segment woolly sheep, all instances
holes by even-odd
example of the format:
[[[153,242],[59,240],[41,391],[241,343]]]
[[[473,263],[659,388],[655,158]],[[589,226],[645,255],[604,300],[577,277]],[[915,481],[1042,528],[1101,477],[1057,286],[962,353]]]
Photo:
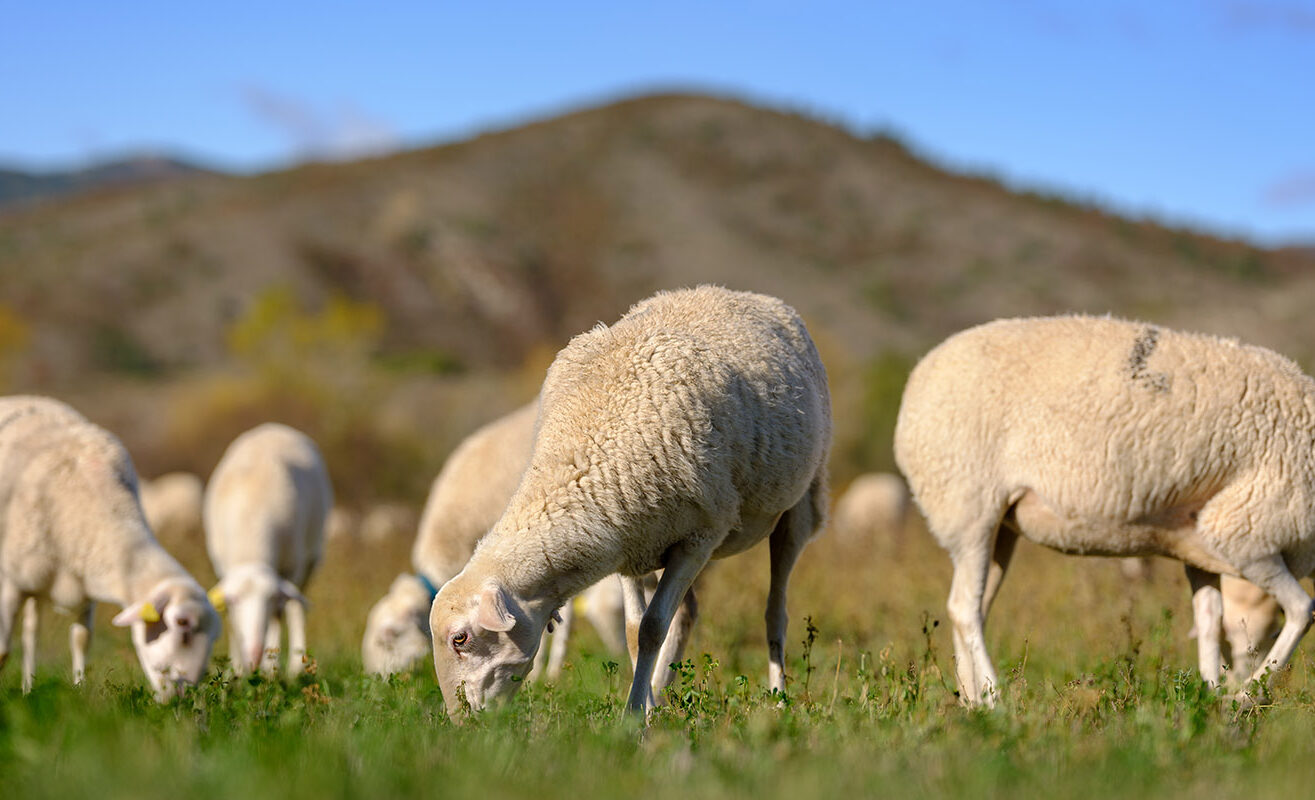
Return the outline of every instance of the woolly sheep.
[[[306,650],[304,588],[322,554],[325,523],[333,502],[333,493],[321,453],[309,437],[285,425],[268,422],[238,436],[222,456],[207,485],[203,506],[207,551],[220,582],[210,592],[220,609],[227,608],[230,620],[230,658],[238,675],[253,672],[262,666],[271,670],[276,667],[283,619],[288,624],[288,675],[300,674]]]
[[[0,667],[7,658],[11,632],[20,606],[24,607],[24,690],[30,688],[35,664],[37,597],[75,614],[70,630],[74,683],[82,682],[96,602],[110,602],[124,607],[112,624],[128,627],[140,662],[159,701],[178,695],[185,684],[195,684],[204,672],[220,621],[200,585],[156,541],[142,514],[137,492],[137,477],[129,455],[117,439],[62,403],[45,397],[0,397]]]
[[[1311,620],[1313,603],[1294,576],[1310,573],[1315,559],[1315,384],[1288,360],[1268,350],[1223,339],[1108,318],[1073,316],[997,321],[956,334],[927,354],[909,376],[895,430],[895,456],[934,535],[951,556],[954,567],[949,602],[961,699],[992,704],[997,680],[982,638],[984,623],[1019,535],[1066,553],[1124,556],[1158,554],[1184,561],[1192,590],[1201,675],[1213,685],[1220,679],[1220,573],[1245,577],[1276,598],[1287,620],[1273,648],[1250,678],[1286,663]]]
[[[627,706],[636,711],[652,707],[651,677],[677,607],[708,560],[742,552],[770,534],[771,584],[766,613],[770,688],[784,691],[785,588],[793,563],[824,517],[825,467],[832,429],[825,372],[805,327],[793,309],[774,298],[708,286],[659,294],[634,306],[619,322],[576,336],[555,358],[542,389],[536,435],[530,462],[506,510],[463,569],[438,592],[430,615],[436,672],[449,714],[457,715],[465,703],[474,710],[513,689],[528,670],[550,614],[568,598],[612,572],[623,574],[628,643],[635,669]],[[645,609],[641,575],[666,568]]]
[[[414,574],[397,576],[387,594],[370,610],[361,648],[365,670],[382,676],[409,669],[430,652],[429,610],[438,588],[464,567],[480,538],[486,534],[504,510],[530,457],[537,406],[537,400],[480,428],[463,440],[449,457],[431,487],[412,552]],[[570,604],[564,606],[563,623],[554,636],[554,653],[547,666],[547,677],[555,678],[563,663],[573,610]],[[609,625],[600,619],[595,625]]]
[[[901,538],[907,519],[910,503],[908,488],[903,479],[890,473],[879,472],[863,474],[854,479],[834,506],[831,527],[840,539],[852,545],[869,543],[879,536],[895,539]]]
[[[203,531],[202,514],[203,483],[199,477],[189,472],[170,472],[140,483],[140,496],[143,513],[156,537],[162,541],[179,544],[200,539]]]

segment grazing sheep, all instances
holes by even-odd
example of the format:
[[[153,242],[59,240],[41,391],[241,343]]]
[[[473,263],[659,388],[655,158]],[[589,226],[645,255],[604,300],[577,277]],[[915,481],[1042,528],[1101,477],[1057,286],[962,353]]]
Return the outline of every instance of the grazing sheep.
[[[850,545],[870,544],[880,537],[898,542],[902,537],[910,505],[908,488],[903,479],[896,475],[882,472],[863,474],[854,479],[833,508],[831,527],[841,540]]]
[[[480,538],[484,536],[501,515],[530,457],[537,406],[537,400],[476,430],[456,447],[432,484],[412,552],[414,574],[397,576],[388,593],[370,610],[361,649],[365,670],[384,676],[409,669],[430,652],[429,609],[437,589],[464,567]],[[562,626],[553,635],[553,656],[547,663],[547,677],[556,678],[564,661],[573,608],[564,605]],[[595,621],[595,626],[619,627],[617,623]],[[618,652],[625,648],[623,639]]]
[[[513,689],[529,668],[551,613],[572,596],[614,571],[623,575],[628,640],[635,669],[627,707],[636,711],[653,707],[650,678],[675,613],[708,560],[742,552],[770,534],[771,584],[766,613],[770,688],[784,691],[785,588],[796,557],[824,519],[825,463],[832,431],[825,371],[799,315],[776,298],[708,286],[659,294],[634,306],[621,320],[575,337],[555,358],[543,385],[533,455],[506,510],[461,572],[440,589],[430,612],[436,672],[449,713],[456,715],[465,703],[475,709]],[[665,567],[653,597],[645,608],[641,576]]]
[[[170,472],[141,483],[140,492],[142,510],[152,530],[158,539],[175,545],[200,539],[203,534],[202,512],[203,484],[199,476],[186,472]]]
[[[0,397],[0,667],[7,658],[11,633],[20,605],[23,609],[23,690],[30,689],[35,665],[38,597],[75,614],[70,630],[74,683],[83,681],[96,601],[122,605],[112,624],[129,628],[140,662],[155,693],[161,702],[180,693],[183,684],[195,684],[204,672],[220,622],[202,587],[158,544],[142,514],[137,492],[137,477],[129,455],[117,439],[64,404],[44,397]]]
[[[414,510],[410,507],[400,503],[385,503],[371,507],[361,518],[358,535],[361,542],[368,545],[380,545],[392,540],[409,534],[416,530],[417,520]]]
[[[922,359],[907,382],[895,432],[895,456],[934,535],[952,557],[954,569],[949,601],[961,698],[967,703],[993,702],[996,680],[983,637],[984,622],[1019,535],[1067,553],[1126,556],[1156,554],[1183,560],[1192,589],[1201,676],[1212,685],[1220,680],[1221,574],[1241,575],[1275,597],[1287,620],[1272,650],[1249,678],[1286,663],[1309,624],[1314,604],[1296,579],[1315,567],[1315,383],[1284,357],[1258,347],[1121,320],[1074,316],[997,321],[952,336]]]
[[[327,542],[341,544],[355,538],[360,524],[359,514],[348,508],[341,506],[334,506],[331,510],[325,525],[325,537]]]
[[[288,621],[288,675],[295,676],[301,672],[305,655],[305,599],[302,592],[322,554],[325,524],[333,502],[333,493],[323,459],[311,438],[285,425],[268,422],[240,435],[226,450],[210,479],[203,502],[207,550],[219,582],[210,593],[217,606],[227,607],[230,619],[230,657],[239,675],[256,671],[263,663],[267,670],[276,668],[283,619]]]

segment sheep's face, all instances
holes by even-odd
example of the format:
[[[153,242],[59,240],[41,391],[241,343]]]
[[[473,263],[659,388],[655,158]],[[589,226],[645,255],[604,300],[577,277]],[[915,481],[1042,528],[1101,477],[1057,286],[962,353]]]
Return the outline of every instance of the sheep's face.
[[[140,661],[158,701],[163,702],[180,695],[185,686],[197,684],[203,675],[220,628],[219,616],[199,587],[174,584],[152,593],[148,599],[131,604],[113,619],[113,624],[120,626],[130,626],[132,639]]]
[[[496,580],[490,579],[473,591],[463,588],[455,578],[440,591],[433,604],[430,618],[436,673],[449,716],[457,717],[466,708],[478,711],[495,698],[514,692],[531,667],[541,633],[511,596]]]
[[[362,644],[362,656],[365,671],[384,676],[409,670],[431,651],[429,616],[432,599],[428,591],[418,579],[410,575],[404,575],[397,578],[389,592],[370,611]]]
[[[229,654],[238,674],[250,674],[258,670],[265,651],[265,642],[271,616],[280,615],[285,604],[291,600],[304,603],[305,599],[293,583],[278,576],[270,566],[263,564],[244,564],[231,569],[211,591],[210,595],[216,605],[227,609],[231,628],[230,641],[235,652]]]

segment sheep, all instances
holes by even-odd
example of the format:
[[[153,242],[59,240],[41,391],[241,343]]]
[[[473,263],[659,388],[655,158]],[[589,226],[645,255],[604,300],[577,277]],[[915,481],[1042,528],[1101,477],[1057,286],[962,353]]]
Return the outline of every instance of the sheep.
[[[157,699],[163,701],[181,694],[184,685],[195,685],[205,670],[220,622],[201,585],[155,540],[140,508],[137,477],[129,454],[112,434],[91,423],[69,406],[47,397],[17,396],[0,399],[0,668],[7,659],[11,634],[19,608],[23,606],[23,689],[30,690],[34,674],[38,597],[75,614],[69,633],[74,684],[83,682],[96,602],[122,605],[112,624],[129,628],[138,658]]]
[[[386,595],[370,610],[362,643],[362,659],[366,671],[384,676],[409,669],[430,652],[429,607],[439,587],[464,567],[477,543],[503,512],[530,457],[537,406],[537,400],[478,429],[459,444],[447,460],[432,485],[422,516],[412,554],[413,573],[397,576]],[[564,661],[573,608],[565,605],[562,627],[555,631],[553,657],[547,664],[547,677],[556,678]],[[594,626],[619,627],[599,619]],[[605,644],[611,643],[602,627]]]
[[[512,691],[529,668],[550,613],[570,597],[614,571],[622,574],[627,636],[634,672],[626,708],[646,713],[655,702],[651,685],[656,659],[676,611],[707,560],[736,554],[770,537],[771,583],[766,612],[770,688],[785,691],[786,585],[795,560],[825,518],[825,463],[831,440],[830,404],[824,367],[797,312],[776,298],[706,286],[659,294],[632,307],[618,322],[576,336],[556,357],[543,384],[532,457],[508,506],[461,572],[441,587],[430,612],[436,673],[449,715],[457,716]],[[651,601],[645,604],[641,576],[665,568]]]
[[[200,477],[188,472],[170,472],[141,483],[140,490],[141,505],[146,519],[157,538],[176,545],[200,539],[202,532],[201,510],[204,487]]]
[[[1184,561],[1193,596],[1200,674],[1213,686],[1220,677],[1220,574],[1242,576],[1276,598],[1287,620],[1273,648],[1249,677],[1253,680],[1286,663],[1310,622],[1315,605],[1294,576],[1310,573],[1315,557],[1315,383],[1287,359],[1268,350],[1218,338],[1109,318],[1069,316],[996,321],[956,334],[932,350],[913,369],[905,388],[895,430],[895,457],[934,536],[950,554],[954,568],[948,604],[962,701],[993,704],[997,680],[983,638],[984,623],[1019,535],[1066,553],[1126,556],[1157,554]]]
[[[222,457],[207,484],[203,511],[207,550],[219,582],[210,592],[218,607],[229,610],[230,658],[238,675],[252,673],[262,666],[271,671],[276,668],[283,619],[288,625],[288,676],[300,675],[306,655],[304,588],[322,555],[325,523],[333,503],[333,491],[321,454],[310,437],[284,424],[265,423],[236,437]]]
[[[871,543],[878,534],[898,542],[902,537],[910,505],[908,489],[903,479],[894,474],[880,472],[863,474],[854,479],[834,506],[831,526],[841,540],[851,545]]]
[[[408,506],[396,503],[384,503],[372,507],[362,516],[358,530],[359,540],[368,545],[380,545],[409,532],[416,530],[417,520],[414,510]]]

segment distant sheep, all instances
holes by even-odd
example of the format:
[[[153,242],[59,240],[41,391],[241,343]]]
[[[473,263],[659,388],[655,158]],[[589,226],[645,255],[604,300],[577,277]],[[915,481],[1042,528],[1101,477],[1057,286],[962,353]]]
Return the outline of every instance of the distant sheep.
[[[954,335],[925,356],[908,379],[895,431],[895,456],[932,531],[955,563],[949,601],[961,698],[968,703],[993,702],[997,680],[983,641],[984,622],[1019,535],[1067,553],[1126,556],[1158,554],[1184,561],[1193,593],[1201,675],[1212,685],[1220,680],[1221,574],[1242,575],[1277,599],[1287,621],[1275,644],[1250,679],[1286,663],[1310,622],[1314,604],[1296,578],[1315,568],[1315,384],[1290,361],[1270,351],[1227,340],[1113,319],[1076,316],[997,321]]]
[[[143,512],[154,533],[161,541],[176,545],[193,541],[200,542],[203,536],[202,505],[204,486],[199,476],[188,472],[170,472],[141,483],[140,494]]]
[[[328,474],[317,446],[305,435],[285,425],[267,422],[239,436],[225,452],[210,479],[203,499],[207,549],[219,582],[211,593],[217,604],[228,608],[231,661],[239,674],[276,667],[283,619],[288,622],[288,676],[300,674],[306,652],[304,587],[322,555],[325,524],[334,500]]]
[[[359,539],[367,545],[379,545],[392,540],[413,535],[416,530],[417,522],[416,514],[411,507],[397,503],[386,503],[373,506],[362,516],[359,526]]]
[[[536,401],[482,427],[463,440],[449,457],[431,487],[412,552],[414,574],[397,576],[385,597],[370,610],[362,643],[362,658],[366,670],[383,676],[408,669],[430,653],[429,612],[435,592],[464,567],[480,538],[484,536],[501,515],[529,459],[537,407]],[[569,604],[563,608],[563,624],[554,637],[553,657],[547,661],[546,676],[555,679],[564,661],[573,610]],[[599,620],[594,625],[618,626]]]
[[[1221,589],[1223,605],[1222,635],[1229,647],[1232,675],[1244,678],[1250,675],[1258,668],[1261,655],[1271,647],[1278,632],[1279,604],[1259,587],[1243,579],[1226,575],[1221,577]]]
[[[831,527],[840,540],[850,545],[870,544],[882,538],[898,543],[902,538],[911,502],[907,486],[902,478],[893,474],[881,472],[863,474],[854,479],[835,505],[832,516]]]
[[[30,689],[35,666],[38,597],[75,614],[70,630],[74,683],[83,681],[96,601],[122,605],[112,624],[129,628],[142,667],[159,700],[176,696],[184,685],[195,684],[204,673],[220,621],[201,586],[156,541],[143,516],[137,493],[137,476],[128,453],[114,436],[87,421],[69,406],[44,397],[0,397],[0,667],[7,659],[12,628],[21,605],[24,609],[24,690]]]
[[[450,715],[512,691],[530,667],[549,615],[573,595],[613,572],[623,574],[628,642],[636,668],[627,705],[631,710],[651,709],[653,668],[678,606],[694,597],[688,590],[709,559],[740,553],[770,534],[772,575],[767,611],[770,688],[784,691],[785,588],[796,557],[824,519],[826,458],[832,433],[825,370],[799,316],[778,299],[712,287],[660,293],[632,308],[619,322],[577,336],[556,356],[543,386],[532,458],[506,510],[462,571],[440,589],[431,611],[436,673]],[[666,568],[646,608],[641,575]]]

